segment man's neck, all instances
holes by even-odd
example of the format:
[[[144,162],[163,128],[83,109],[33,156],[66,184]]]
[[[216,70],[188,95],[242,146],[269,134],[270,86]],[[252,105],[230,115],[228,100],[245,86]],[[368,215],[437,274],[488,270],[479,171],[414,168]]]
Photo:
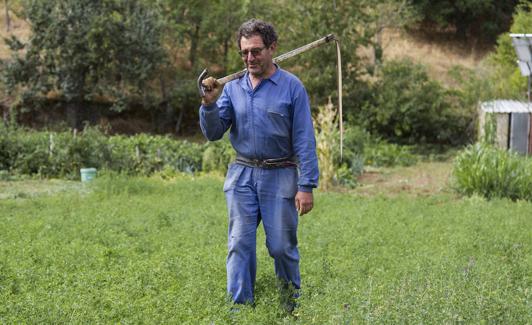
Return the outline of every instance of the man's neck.
[[[252,87],[254,89],[260,84],[261,80],[266,79],[270,77],[276,72],[277,68],[277,66],[276,65],[272,63],[270,67],[266,72],[261,75],[254,75],[250,73],[249,76]]]

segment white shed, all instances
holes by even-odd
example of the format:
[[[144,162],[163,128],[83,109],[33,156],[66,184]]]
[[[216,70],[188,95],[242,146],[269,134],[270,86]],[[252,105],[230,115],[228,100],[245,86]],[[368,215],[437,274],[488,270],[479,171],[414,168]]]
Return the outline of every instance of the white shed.
[[[532,103],[513,100],[494,100],[487,102],[480,103],[479,122],[479,132],[481,137],[483,136],[486,119],[486,114],[496,114],[496,141],[499,147],[512,150],[524,154],[532,154],[532,120],[531,116],[532,112]]]

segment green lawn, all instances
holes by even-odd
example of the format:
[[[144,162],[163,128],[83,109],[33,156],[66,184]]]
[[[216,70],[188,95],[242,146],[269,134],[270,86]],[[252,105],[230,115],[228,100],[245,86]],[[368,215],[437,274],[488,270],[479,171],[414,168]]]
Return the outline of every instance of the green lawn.
[[[173,180],[138,178],[101,178],[89,188],[76,186],[49,194],[4,196],[0,201],[0,323],[95,323],[256,324],[292,323],[307,324],[413,323],[435,324],[450,323],[475,323],[528,324],[532,323],[532,203],[502,200],[486,201],[478,197],[458,199],[446,193],[429,196],[365,196],[352,193],[317,193],[315,210],[300,220],[300,241],[302,281],[302,295],[293,316],[286,315],[279,306],[272,261],[265,248],[263,230],[259,233],[256,306],[243,308],[237,313],[231,313],[225,294],[226,210],[222,190],[222,179],[214,177],[179,177]]]

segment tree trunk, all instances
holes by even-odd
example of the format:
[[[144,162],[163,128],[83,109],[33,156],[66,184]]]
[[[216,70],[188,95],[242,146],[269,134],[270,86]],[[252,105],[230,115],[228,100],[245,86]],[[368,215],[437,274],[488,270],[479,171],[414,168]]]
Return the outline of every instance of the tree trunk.
[[[11,28],[11,22],[9,13],[8,4],[8,0],[4,0],[5,13],[6,19],[6,31],[9,32]]]
[[[184,113],[184,108],[180,106],[179,113],[176,124],[175,129],[175,133],[176,135],[179,134],[180,131]]]
[[[175,111],[172,106],[168,98],[166,84],[164,79],[161,75],[159,78],[162,97],[164,105],[164,115],[163,113],[164,118],[160,122],[158,127],[160,132],[165,132],[169,129],[171,129],[171,125],[175,118]]]
[[[67,104],[66,111],[67,122],[70,127],[74,130],[81,130],[81,120],[82,104],[82,100],[77,99],[73,99],[73,100],[68,102]]]
[[[195,60],[197,53],[198,45],[199,41],[200,23],[198,23],[194,25],[194,30],[191,34],[191,42],[189,56],[189,61],[192,69],[193,69],[195,64]]]

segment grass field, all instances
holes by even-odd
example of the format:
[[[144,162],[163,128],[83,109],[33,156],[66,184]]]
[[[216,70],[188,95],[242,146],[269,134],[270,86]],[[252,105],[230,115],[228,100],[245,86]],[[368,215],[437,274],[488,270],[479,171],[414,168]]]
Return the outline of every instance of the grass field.
[[[463,199],[444,193],[416,196],[398,194],[391,196],[350,193],[316,193],[316,209],[300,220],[299,238],[301,255],[302,295],[293,316],[285,314],[280,307],[273,274],[273,264],[265,249],[263,230],[259,232],[256,305],[231,314],[225,294],[226,214],[221,178],[184,176],[171,180],[116,177],[101,178],[89,187],[69,183],[52,185],[53,191],[40,190],[36,195],[21,195],[27,186],[5,181],[1,190],[7,193],[0,200],[0,323],[125,323],[222,324],[350,324],[373,323],[471,323],[530,324],[532,320],[532,203],[501,200],[489,201],[476,197]]]

